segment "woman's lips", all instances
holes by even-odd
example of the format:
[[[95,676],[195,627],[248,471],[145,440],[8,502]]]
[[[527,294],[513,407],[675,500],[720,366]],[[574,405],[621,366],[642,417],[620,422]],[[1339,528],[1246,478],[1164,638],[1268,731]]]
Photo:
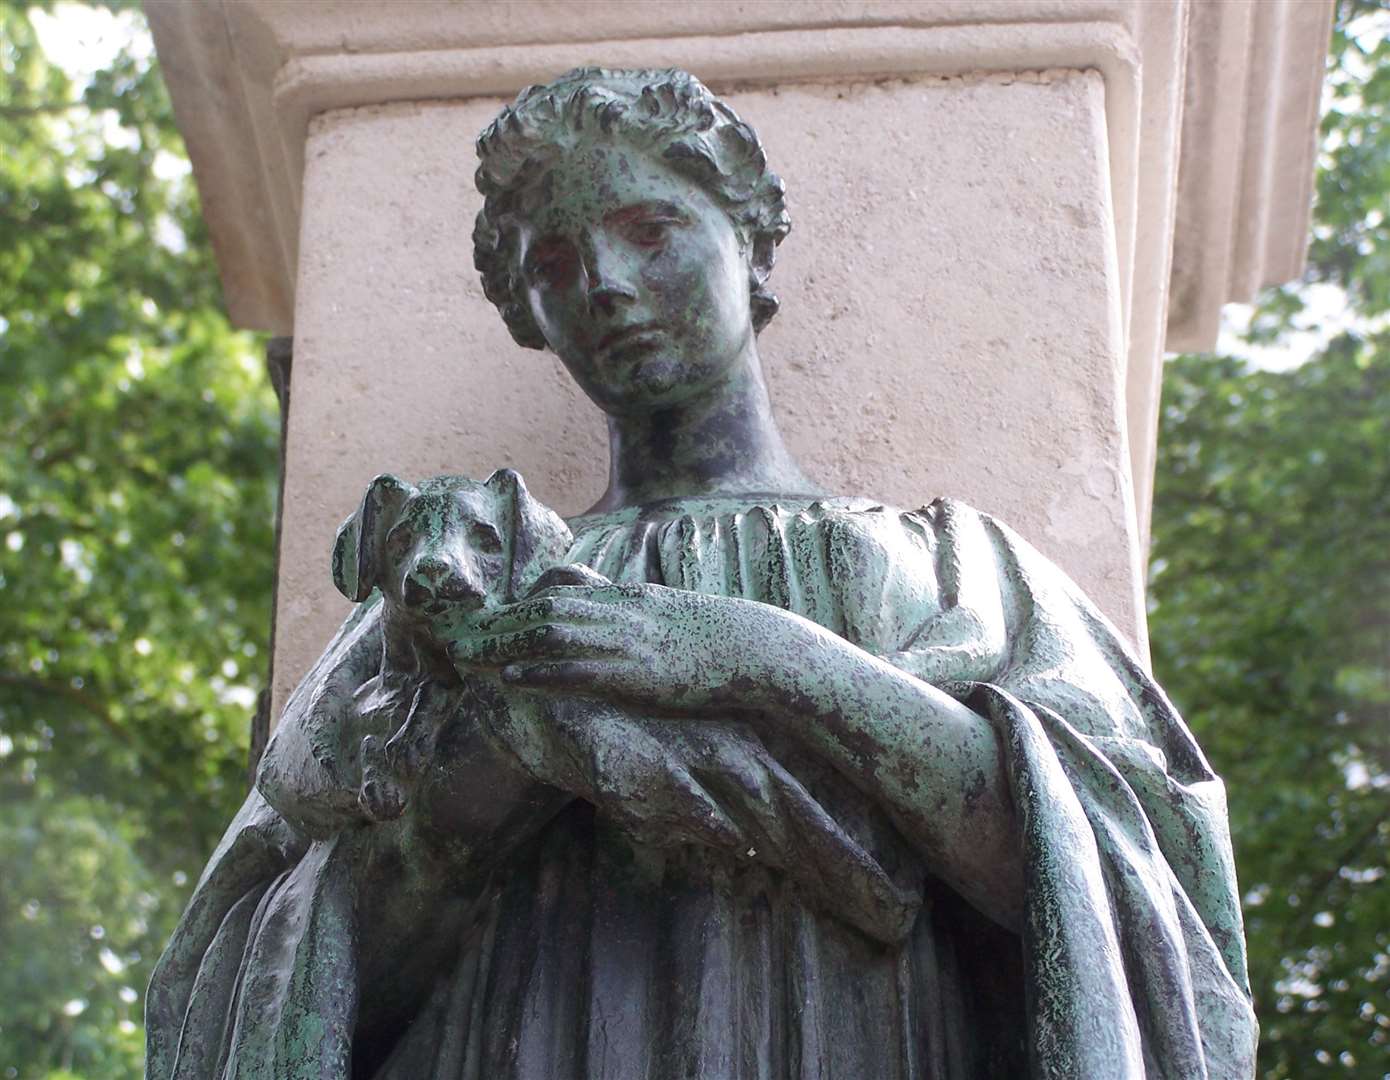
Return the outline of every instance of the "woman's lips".
[[[600,353],[607,352],[620,347],[644,341],[661,332],[659,324],[648,322],[620,328],[611,331],[602,337],[599,342],[596,351]]]

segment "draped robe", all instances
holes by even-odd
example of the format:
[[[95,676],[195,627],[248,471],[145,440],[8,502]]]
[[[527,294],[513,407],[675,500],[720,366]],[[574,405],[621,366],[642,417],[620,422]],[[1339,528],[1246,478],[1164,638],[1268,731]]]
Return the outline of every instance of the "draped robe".
[[[782,730],[757,725],[765,756],[758,778],[728,798],[737,845],[663,841],[657,812],[646,827],[578,799],[504,859],[456,943],[457,958],[374,1075],[375,1080],[665,1080],[669,1078],[953,1080],[1006,1077],[1228,1079],[1253,1077],[1255,1034],[1223,788],[1181,720],[1114,628],[1065,576],[1003,524],[946,499],[909,513],[855,499],[690,499],[576,519],[570,557],[617,582],[647,582],[767,603],[798,613],[961,700],[996,731],[1022,837],[1023,925],[1005,929],[981,915],[933,874],[918,838],[902,833],[872,792],[856,786]],[[260,774],[276,805],[254,790],[216,851],[153,978],[147,1010],[150,1080],[253,1080],[350,1077],[351,1020],[352,945],[359,928],[335,862],[324,792],[287,792],[273,783],[280,760],[309,754],[341,798],[356,792],[342,746],[320,736],[318,717],[343,697],[355,660],[380,646],[374,604],[356,611],[288,704]],[[267,954],[295,957],[266,977]]]

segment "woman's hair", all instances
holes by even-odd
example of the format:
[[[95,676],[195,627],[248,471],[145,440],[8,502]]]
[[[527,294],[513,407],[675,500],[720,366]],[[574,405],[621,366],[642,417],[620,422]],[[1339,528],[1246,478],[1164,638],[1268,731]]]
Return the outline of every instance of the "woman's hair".
[[[790,229],[781,179],[768,169],[765,152],[755,132],[693,76],[680,70],[618,70],[581,67],[548,84],[528,87],[478,138],[476,184],[485,199],[474,228],[474,258],[487,298],[498,307],[514,339],[524,347],[545,348],[545,340],[532,318],[519,275],[515,228],[508,227],[508,217],[517,211],[520,193],[563,155],[596,132],[648,151],[699,186],[726,212],[751,259],[751,305],[754,330],[760,331],[777,311],[777,298],[765,287],[775,259],[775,247]]]

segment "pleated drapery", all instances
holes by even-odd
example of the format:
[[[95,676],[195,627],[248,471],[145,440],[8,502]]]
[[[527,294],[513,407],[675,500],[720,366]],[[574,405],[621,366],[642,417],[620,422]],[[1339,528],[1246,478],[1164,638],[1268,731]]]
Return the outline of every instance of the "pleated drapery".
[[[778,842],[760,853],[648,842],[584,801],[573,803],[509,860],[458,944],[458,961],[402,1037],[375,1080],[673,1080],[690,1076],[756,1080],[1050,1078],[1242,1078],[1252,1076],[1255,1032],[1222,789],[1181,721],[1109,624],[1063,575],[1004,526],[959,504],[943,502],[909,513],[858,500],[688,500],[575,520],[572,558],[619,582],[648,582],[759,601],[794,611],[955,696],[990,721],[999,737],[1023,836],[1025,924],[1014,932],[991,923],[933,877],[915,837],[900,835],[869,795],[786,738],[765,746],[786,776],[764,813]],[[203,957],[151,1005],[152,1078],[282,1080],[284,1059],[254,1046],[212,1062],[179,1061],[180,1029],[216,1023],[206,1000],[246,1011],[238,989],[255,980],[256,922],[247,907],[275,903],[275,893],[332,911],[334,862],[285,839],[286,824],[254,794],[206,873],[170,953]],[[332,922],[305,917],[295,949],[338,958]],[[901,919],[866,910],[866,896],[903,904]],[[344,634],[375,634],[368,609]],[[348,1078],[329,1066],[302,1076]],[[815,850],[805,865],[790,865],[797,851]],[[326,1031],[341,1017],[318,1016]]]

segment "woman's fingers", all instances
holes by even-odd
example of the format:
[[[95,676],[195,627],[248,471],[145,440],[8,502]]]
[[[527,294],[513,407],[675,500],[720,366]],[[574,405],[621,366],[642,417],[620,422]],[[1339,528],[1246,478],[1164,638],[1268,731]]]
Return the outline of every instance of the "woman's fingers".
[[[581,564],[572,564],[563,566],[552,567],[543,572],[532,587],[528,591],[527,595],[533,597],[555,587],[581,587],[596,588],[613,584],[610,580],[588,567]]]
[[[581,694],[626,687],[630,679],[630,663],[618,660],[588,659],[582,660],[523,662],[508,664],[502,668],[501,675],[506,682],[535,689],[566,690]]]
[[[455,664],[498,667],[517,661],[573,659],[619,655],[623,651],[620,637],[610,628],[591,626],[574,627],[551,622],[511,632],[489,634],[457,641],[450,645],[450,655]]]
[[[470,631],[470,636],[483,637],[531,628],[548,623],[589,623],[614,619],[613,605],[589,599],[596,591],[585,587],[562,587],[498,609],[479,618]]]

